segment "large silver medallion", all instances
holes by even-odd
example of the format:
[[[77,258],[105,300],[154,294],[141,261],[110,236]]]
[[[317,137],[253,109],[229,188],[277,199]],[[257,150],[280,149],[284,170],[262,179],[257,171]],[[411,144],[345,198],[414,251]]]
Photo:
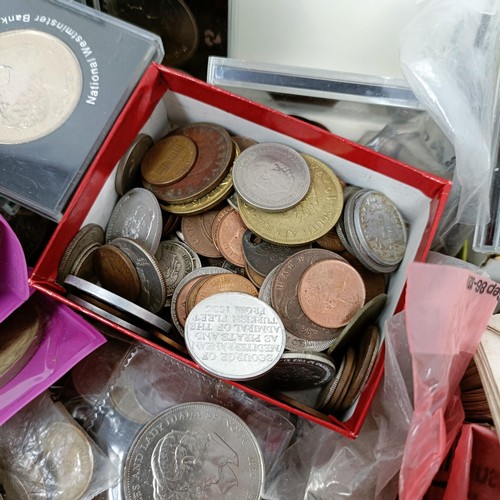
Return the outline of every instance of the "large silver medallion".
[[[214,404],[201,402],[176,405],[159,414],[143,427],[129,450],[124,466],[123,483],[125,499],[170,500],[217,500],[232,499],[259,500],[264,479],[264,466],[262,453],[254,434],[240,417],[223,407]]]
[[[73,51],[57,37],[41,31],[25,29],[0,32],[0,144],[15,144],[26,143],[46,136],[64,124],[74,111],[81,97],[83,80],[81,67]]]

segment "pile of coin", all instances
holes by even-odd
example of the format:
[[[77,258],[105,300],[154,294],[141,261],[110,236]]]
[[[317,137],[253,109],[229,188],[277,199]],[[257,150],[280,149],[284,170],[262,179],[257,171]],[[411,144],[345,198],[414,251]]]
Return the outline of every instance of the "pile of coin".
[[[383,193],[371,189],[345,185],[325,162],[278,143],[258,143],[247,137],[233,136],[221,126],[210,123],[192,123],[173,130],[156,144],[146,134],[139,135],[117,167],[115,185],[119,197],[105,231],[92,223],[78,231],[61,260],[58,276],[76,302],[150,340],[165,342],[181,353],[188,353],[202,368],[222,378],[250,381],[289,401],[286,390],[315,388],[321,391],[313,404],[308,398],[309,409],[340,415],[357,399],[371,372],[378,350],[379,333],[373,329],[385,301],[386,277],[398,268],[406,249],[406,224],[396,205]]]

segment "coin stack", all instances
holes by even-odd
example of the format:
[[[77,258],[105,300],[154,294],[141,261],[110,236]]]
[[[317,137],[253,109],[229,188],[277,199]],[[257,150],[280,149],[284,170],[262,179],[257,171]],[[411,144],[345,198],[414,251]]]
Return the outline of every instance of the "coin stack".
[[[221,126],[211,123],[192,123],[175,129],[155,144],[145,133],[138,136],[118,165],[115,184],[119,197],[105,230],[92,223],[84,227],[74,236],[59,265],[58,281],[67,287],[73,300],[141,336],[188,354],[205,370],[221,378],[247,381],[297,406],[305,406],[286,391],[318,390],[315,402],[308,398],[306,410],[341,415],[353,404],[365,386],[378,353],[379,337],[377,318],[385,304],[386,280],[404,258],[406,246],[406,224],[396,205],[384,194],[372,189],[345,185],[326,163],[279,143],[258,143],[250,138],[232,135]]]

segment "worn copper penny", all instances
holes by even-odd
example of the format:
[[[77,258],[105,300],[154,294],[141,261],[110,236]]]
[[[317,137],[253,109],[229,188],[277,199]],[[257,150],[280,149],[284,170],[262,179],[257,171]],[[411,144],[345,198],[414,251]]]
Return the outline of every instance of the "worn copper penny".
[[[197,305],[200,301],[217,293],[230,292],[239,292],[258,297],[258,291],[251,281],[244,277],[236,274],[229,273],[210,276],[202,282],[200,287],[196,296],[196,303]]]
[[[344,369],[338,381],[337,385],[328,402],[326,402],[324,409],[326,413],[333,413],[337,411],[340,404],[346,393],[354,375],[356,360],[355,348],[349,347],[344,357],[345,361]]]
[[[243,251],[243,236],[247,228],[240,217],[239,212],[230,207],[223,213],[223,216],[217,217],[213,227],[214,233],[214,242],[219,250],[226,260],[239,267],[245,267],[245,259]]]
[[[110,244],[100,246],[96,251],[94,260],[97,277],[100,283],[104,288],[130,301],[135,302],[139,297],[141,290],[141,285],[138,273],[134,265],[128,256],[122,250],[115,246]]]
[[[156,187],[155,194],[160,200],[170,203],[186,203],[202,197],[214,189],[226,176],[229,171],[234,152],[233,144],[228,132],[221,126],[209,123],[192,123],[179,128],[173,134],[187,137],[196,143],[198,154],[195,162],[188,176],[168,186]]]
[[[182,287],[177,297],[177,301],[175,305],[175,310],[177,319],[180,325],[184,327],[187,316],[187,306],[186,302],[190,291],[196,283],[204,278],[204,276],[198,276],[189,281],[184,285]]]
[[[246,149],[252,146],[257,144],[257,141],[254,140],[250,138],[243,136],[233,136],[232,139],[234,143],[238,146],[240,153],[244,151]]]
[[[338,259],[345,262],[343,258],[333,252],[323,249],[309,249],[294,254],[284,261],[273,281],[271,293],[271,299],[273,306],[280,316],[287,330],[297,337],[307,340],[322,341],[331,340],[340,334],[340,329],[325,328],[313,322],[306,316],[299,303],[298,294],[298,288],[301,276],[308,267],[315,262],[326,259]]]
[[[316,244],[323,248],[336,252],[342,252],[346,249],[339,237],[335,229],[334,228],[327,233],[316,240]]]
[[[180,135],[172,135],[166,137],[153,146],[146,154],[143,159],[141,165],[141,173],[144,186],[153,191],[156,186],[167,186],[179,181],[188,175],[195,162],[197,155],[197,147],[193,140],[187,137]]]
[[[193,216],[183,216],[181,223],[181,230],[187,244],[196,252],[200,255],[207,257],[215,258],[222,257],[222,255],[215,245],[212,236],[212,228],[213,222],[219,211],[214,210]]]
[[[185,307],[186,316],[188,316],[191,311],[194,307],[199,301],[197,298],[200,289],[204,282],[209,279],[210,276],[204,276],[197,280],[196,280],[192,287],[188,291],[186,296]]]
[[[302,274],[298,289],[298,296],[300,305],[305,314],[314,322],[326,328],[338,328],[346,325],[351,319],[364,305],[365,297],[365,289],[363,281],[358,272],[348,263],[332,259],[319,261],[313,264]]]

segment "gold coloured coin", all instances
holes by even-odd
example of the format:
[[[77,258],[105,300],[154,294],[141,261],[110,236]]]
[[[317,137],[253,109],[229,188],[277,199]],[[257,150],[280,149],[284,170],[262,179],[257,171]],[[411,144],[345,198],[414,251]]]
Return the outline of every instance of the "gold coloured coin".
[[[238,196],[238,206],[241,218],[247,227],[253,232],[269,242],[285,245],[300,245],[314,241],[328,232],[335,225],[339,218],[343,207],[343,192],[339,179],[331,169],[323,162],[309,155],[303,154],[311,172],[311,184],[308,192],[302,201],[294,207],[283,212],[277,213],[266,212],[253,207]]]
[[[197,155],[197,147],[193,140],[187,137],[178,135],[174,136],[168,136],[160,141],[149,150],[144,157],[141,164],[141,173],[145,187],[164,186],[170,185],[184,178],[189,173],[195,162]]]

